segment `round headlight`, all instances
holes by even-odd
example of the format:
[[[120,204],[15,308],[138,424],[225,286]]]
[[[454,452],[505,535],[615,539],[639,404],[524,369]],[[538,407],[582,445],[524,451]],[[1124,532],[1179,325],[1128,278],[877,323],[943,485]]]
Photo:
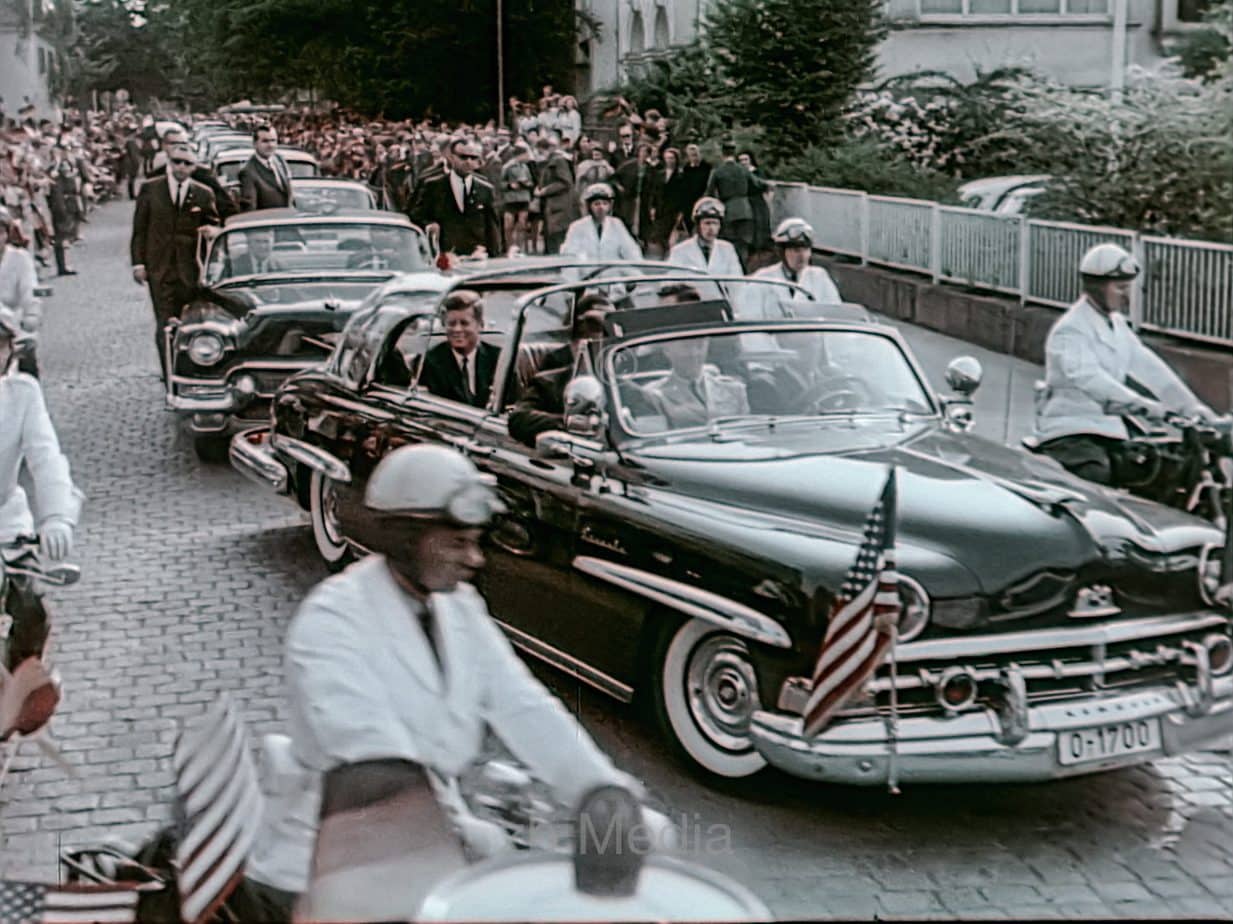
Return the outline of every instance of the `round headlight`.
[[[217,362],[222,358],[224,351],[223,340],[217,334],[203,332],[193,336],[188,345],[187,352],[190,359],[197,365],[209,366]]]
[[[899,574],[899,592],[902,609],[898,632],[898,640],[902,642],[910,641],[918,637],[928,625],[931,611],[930,598],[922,586],[912,578]]]
[[[1212,606],[1217,605],[1216,595],[1221,585],[1223,549],[1215,544],[1208,544],[1203,547],[1200,554],[1198,568],[1198,581],[1200,594],[1205,603]]]

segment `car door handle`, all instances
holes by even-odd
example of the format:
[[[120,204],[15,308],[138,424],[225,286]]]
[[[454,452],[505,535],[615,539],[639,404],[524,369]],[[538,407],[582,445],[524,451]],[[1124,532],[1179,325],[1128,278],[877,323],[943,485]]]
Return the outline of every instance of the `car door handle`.
[[[466,454],[472,457],[486,459],[493,457],[496,453],[495,447],[484,445],[472,445],[465,447]]]

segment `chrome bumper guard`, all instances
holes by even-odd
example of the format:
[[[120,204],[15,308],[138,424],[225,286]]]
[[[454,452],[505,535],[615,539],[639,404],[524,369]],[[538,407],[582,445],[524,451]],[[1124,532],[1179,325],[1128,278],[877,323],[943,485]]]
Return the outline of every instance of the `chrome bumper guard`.
[[[251,480],[273,489],[278,494],[289,494],[289,474],[286,466],[269,447],[270,428],[260,427],[240,432],[233,437],[230,444],[229,457],[232,467]]]
[[[1017,718],[1026,723],[1022,730],[1006,728],[1007,717],[990,708],[949,717],[903,717],[898,720],[893,760],[887,721],[882,716],[837,722],[812,739],[803,738],[801,716],[759,710],[752,718],[751,732],[755,748],[773,765],[798,777],[850,784],[886,784],[892,773],[901,783],[1016,782],[1044,781],[1096,772],[1190,752],[1233,733],[1233,675],[1203,680],[1197,688],[1183,683],[1142,688],[1130,693],[1109,691],[1076,700],[1029,705]],[[1160,720],[1160,748],[1064,766],[1059,757],[1059,736],[1068,732],[1151,718]]]
[[[186,396],[168,392],[166,396],[166,404],[168,408],[181,413],[230,413],[238,409],[240,405],[235,395],[228,391],[222,394],[206,396]]]

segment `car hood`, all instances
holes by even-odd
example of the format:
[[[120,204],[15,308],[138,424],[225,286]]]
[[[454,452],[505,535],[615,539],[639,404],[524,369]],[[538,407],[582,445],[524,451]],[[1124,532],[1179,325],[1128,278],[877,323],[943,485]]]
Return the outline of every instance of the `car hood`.
[[[815,520],[858,536],[893,464],[898,470],[897,534],[899,543],[962,563],[988,593],[1048,568],[1075,570],[1092,561],[1117,561],[1164,555],[1220,541],[1221,533],[1206,522],[1179,511],[1092,485],[1070,476],[1051,461],[965,433],[954,432],[935,422],[903,422],[883,418],[812,424],[798,423],[776,429],[740,428],[689,439],[640,446],[630,454],[651,478],[674,492],[797,520]]]

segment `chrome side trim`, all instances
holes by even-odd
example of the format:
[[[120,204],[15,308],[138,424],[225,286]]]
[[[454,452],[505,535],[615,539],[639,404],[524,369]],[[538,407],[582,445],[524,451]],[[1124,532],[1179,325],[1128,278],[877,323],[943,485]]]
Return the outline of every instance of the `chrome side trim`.
[[[1201,612],[1158,617],[1150,617],[1119,621],[1108,624],[1017,632],[994,635],[983,634],[971,637],[910,642],[897,646],[896,655],[898,661],[971,658],[1063,647],[1078,647],[1138,640],[1154,636],[1194,631],[1206,628],[1228,627],[1230,618],[1218,614]]]
[[[584,573],[608,582],[670,607],[688,615],[714,623],[736,634],[773,647],[791,648],[791,640],[783,627],[765,615],[745,605],[713,593],[667,578],[614,562],[586,556],[578,556],[573,561],[573,566]]]
[[[351,482],[351,474],[346,464],[327,451],[303,441],[272,432],[269,442],[271,448],[286,455],[298,462],[320,472],[334,481],[345,484]]]
[[[621,701],[627,703],[632,701],[634,692],[633,688],[542,641],[498,619],[494,619],[515,646],[572,676]]]

